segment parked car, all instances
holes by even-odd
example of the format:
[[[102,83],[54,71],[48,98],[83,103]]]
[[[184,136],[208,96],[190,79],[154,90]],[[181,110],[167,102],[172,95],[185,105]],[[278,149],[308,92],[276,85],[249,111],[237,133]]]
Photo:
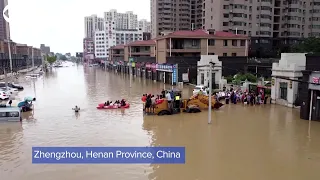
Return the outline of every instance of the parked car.
[[[0,100],[4,100],[9,99],[10,95],[9,95],[5,92],[4,91],[0,91]]]
[[[8,83],[8,86],[12,88],[15,88],[19,90],[23,90],[24,88],[24,87],[19,85],[19,84],[12,83]]]
[[[198,94],[200,91],[200,89],[203,93],[204,94],[206,95],[208,90],[209,90],[209,88],[205,86],[199,85],[200,86],[196,86],[193,90],[193,95]]]
[[[18,89],[9,87],[8,88],[4,87],[0,87],[0,91],[2,91],[6,92],[10,94],[17,94],[19,92]]]
[[[24,88],[23,87],[19,85],[14,83],[9,83],[8,81],[8,87],[15,88],[19,90],[23,90]],[[0,82],[0,87],[6,87],[6,83],[4,82]]]

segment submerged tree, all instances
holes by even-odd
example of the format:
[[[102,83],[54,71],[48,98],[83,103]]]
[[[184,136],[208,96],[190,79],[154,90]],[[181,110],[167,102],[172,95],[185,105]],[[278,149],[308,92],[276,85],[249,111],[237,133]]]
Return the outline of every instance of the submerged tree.
[[[56,56],[47,56],[47,60],[49,64],[55,63],[54,62],[58,59],[57,58]]]

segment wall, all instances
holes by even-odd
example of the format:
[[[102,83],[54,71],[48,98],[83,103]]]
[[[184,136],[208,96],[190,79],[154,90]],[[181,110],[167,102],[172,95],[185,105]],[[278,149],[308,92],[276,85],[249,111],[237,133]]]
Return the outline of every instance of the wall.
[[[129,52],[129,48],[126,46],[125,45],[124,52],[124,61],[128,61],[130,55]]]
[[[197,63],[200,59],[200,57],[167,57],[166,60],[168,64],[178,64],[178,80],[181,81],[182,81],[182,74],[184,73],[188,73],[189,71],[189,81],[194,84],[198,83],[197,82]]]
[[[231,57],[219,56],[219,59],[222,63],[222,75],[223,77],[232,76],[240,72],[245,72],[245,71],[247,64],[247,57],[242,56],[236,57]]]
[[[156,52],[157,62],[159,64],[166,63],[167,47],[166,42],[168,41],[165,39],[161,39],[156,41],[157,47],[156,45],[157,49],[157,54]]]
[[[232,46],[232,40],[227,40],[228,42],[228,46],[224,46],[224,40],[222,39],[216,39],[215,41],[215,45],[213,46],[209,46],[208,49],[208,53],[214,53],[214,54],[219,56],[223,56],[223,53],[227,53],[227,56],[232,56],[232,53],[236,53],[236,56],[244,56],[246,55],[245,50],[246,52],[246,46],[240,46],[240,40],[237,40],[237,46]]]
[[[220,83],[222,76],[222,62],[218,60],[218,55],[202,55],[200,61],[196,62],[199,63],[196,65],[201,66],[206,66],[211,64],[208,62],[212,62],[215,63],[212,73],[215,73],[215,77],[213,77],[215,80],[215,84],[220,84]],[[208,67],[198,67],[197,70],[198,70],[197,77],[197,85],[202,85],[206,86],[209,84],[210,74],[209,75],[210,68]],[[202,72],[204,75],[204,84],[201,84],[201,76]]]
[[[319,64],[320,59],[320,55],[318,55],[306,54],[306,60],[307,58],[306,65],[306,70],[315,71],[319,71],[320,69],[320,62]]]
[[[281,56],[279,63],[273,63],[272,68],[272,73],[274,84],[271,88],[271,94],[272,102],[276,104],[285,105],[283,106],[293,107],[296,99],[298,95],[298,87],[299,83],[294,81],[292,81],[289,79],[297,80],[303,76],[302,71],[305,69],[306,57],[304,53],[282,53]],[[282,83],[283,82],[288,84],[287,95],[287,100],[281,99],[280,96],[280,83]]]

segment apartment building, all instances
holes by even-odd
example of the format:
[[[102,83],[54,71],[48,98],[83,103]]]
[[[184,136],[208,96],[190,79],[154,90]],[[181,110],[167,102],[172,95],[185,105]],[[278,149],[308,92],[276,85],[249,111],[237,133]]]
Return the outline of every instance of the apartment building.
[[[142,40],[143,38],[143,32],[139,30],[135,29],[116,29],[116,25],[115,21],[108,21],[110,22],[105,22],[105,30],[103,31],[97,31],[96,30],[94,39],[95,51],[95,57],[97,58],[109,60],[109,49],[114,46],[122,44],[127,44],[134,41]]]
[[[202,18],[201,13],[202,15],[202,0],[178,0],[180,1],[172,0],[150,0],[151,10],[151,23],[152,39],[160,35],[164,32],[171,32],[181,30],[193,30],[191,29],[201,28]]]
[[[137,29],[138,27],[138,19],[137,15],[130,11],[123,13],[118,13],[117,10],[112,9],[112,10],[109,11],[104,13],[104,17],[105,21],[114,21],[116,26],[114,27],[117,29]]]
[[[202,55],[207,55],[230,56],[247,56],[248,52],[248,42],[249,38],[244,35],[239,35],[233,34],[229,32],[217,31],[208,31],[200,29],[201,30],[189,31],[179,31],[173,32],[167,35],[156,39],[156,53],[157,63],[166,63],[168,57],[199,57]]]
[[[129,58],[142,58],[155,57],[156,53],[156,42],[153,38],[152,40],[142,41],[135,41],[124,46],[124,61],[129,61]]]
[[[139,19],[138,25],[139,29],[144,32],[151,32],[151,23],[145,19],[141,19],[140,21]]]
[[[104,28],[104,19],[99,17],[96,16],[98,15],[92,15],[84,18],[85,32],[85,38],[93,38],[95,31],[102,31]]]
[[[95,51],[94,42],[92,38],[84,38],[83,41],[83,56],[85,60],[88,59],[94,59],[94,55]]]

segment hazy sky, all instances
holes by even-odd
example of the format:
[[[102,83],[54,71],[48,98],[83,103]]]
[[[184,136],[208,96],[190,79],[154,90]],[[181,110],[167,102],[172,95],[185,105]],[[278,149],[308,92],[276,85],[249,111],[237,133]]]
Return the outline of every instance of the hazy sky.
[[[93,14],[103,17],[103,12],[108,11],[111,9],[117,9],[119,12],[132,11],[138,15],[138,19],[145,19],[150,20],[150,0],[9,0],[9,8],[11,36],[12,40],[18,43],[27,44],[36,47],[40,47],[40,44],[45,44],[51,47],[51,51],[65,53],[70,52],[73,54],[76,52],[82,52],[83,45],[82,40],[84,36],[84,17]]]

